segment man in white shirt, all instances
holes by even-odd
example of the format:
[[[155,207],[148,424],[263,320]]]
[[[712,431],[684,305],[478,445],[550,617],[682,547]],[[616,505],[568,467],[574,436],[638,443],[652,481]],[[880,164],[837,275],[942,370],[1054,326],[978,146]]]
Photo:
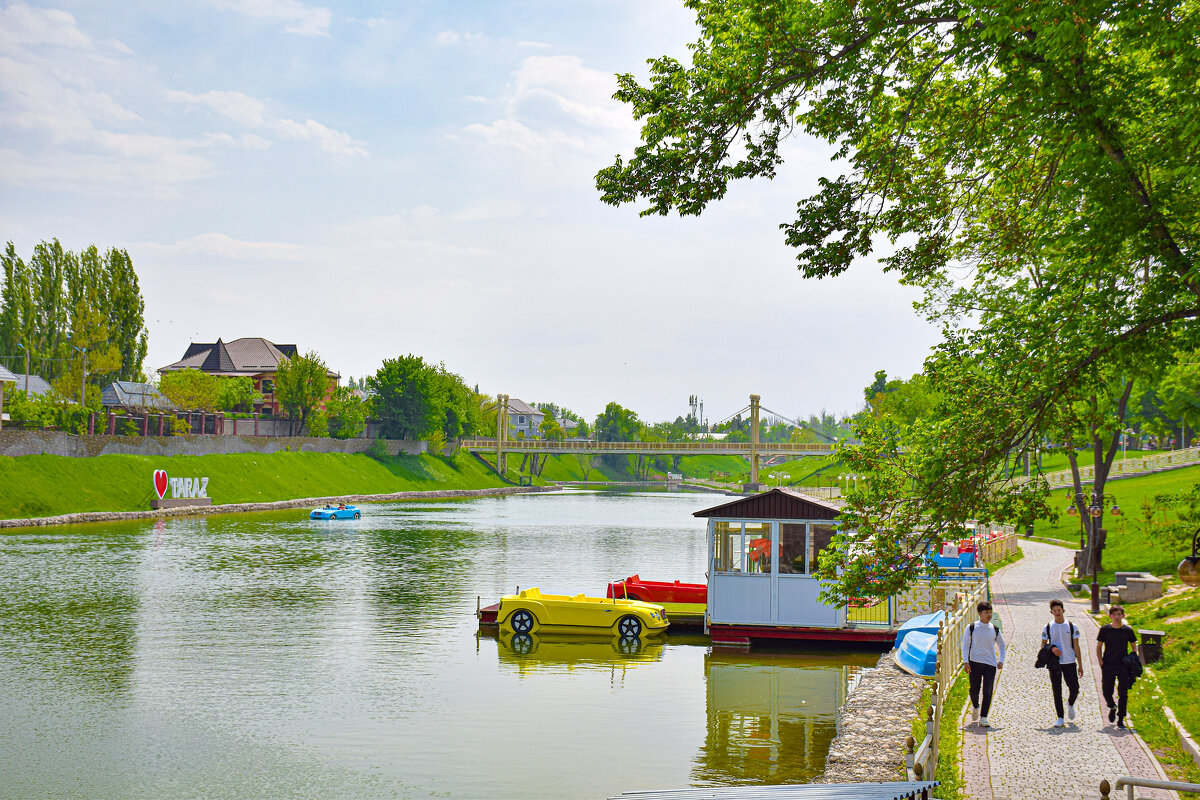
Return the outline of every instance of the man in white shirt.
[[[1000,632],[991,622],[993,610],[989,602],[981,601],[977,606],[979,621],[971,623],[962,640],[962,659],[969,676],[970,698],[972,705],[972,719],[984,727],[989,727],[988,715],[991,705],[997,670],[1002,669],[1006,650],[1006,645]],[[982,688],[982,702],[979,696]]]
[[[1049,642],[1053,647],[1052,652],[1058,657],[1058,664],[1049,664],[1049,668],[1055,708],[1057,717],[1054,727],[1064,727],[1064,711],[1062,693],[1062,681],[1066,682],[1069,692],[1066,708],[1066,719],[1074,721],[1076,714],[1075,704],[1079,693],[1079,679],[1083,674],[1083,661],[1081,652],[1079,628],[1064,618],[1064,605],[1061,600],[1055,599],[1050,602],[1050,609],[1054,620],[1042,629],[1042,644]]]

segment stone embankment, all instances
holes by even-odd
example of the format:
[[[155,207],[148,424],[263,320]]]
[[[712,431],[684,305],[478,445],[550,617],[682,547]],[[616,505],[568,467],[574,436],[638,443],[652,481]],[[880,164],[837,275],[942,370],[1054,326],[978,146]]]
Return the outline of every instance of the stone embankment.
[[[0,456],[54,455],[68,457],[92,457],[114,454],[153,456],[169,456],[182,455],[195,456],[242,453],[272,453],[285,451],[359,454],[369,450],[381,440],[388,455],[427,453],[427,443],[422,441],[351,439],[343,440],[314,437],[285,437],[234,435],[125,436],[100,434],[77,436],[59,431],[39,430],[0,430]]]
[[[838,713],[838,733],[831,744],[824,774],[815,782],[828,784],[837,783],[870,782],[906,779],[907,738],[912,735],[912,721],[924,687],[924,681],[903,671],[896,666],[891,652],[882,655],[876,666],[863,675]]]
[[[0,519],[0,528],[34,527],[180,516],[277,510],[322,505],[326,503],[355,502],[385,502],[418,499],[430,500],[483,497],[558,490],[557,486],[544,487],[504,487],[468,490],[405,491],[392,493],[363,495],[341,495],[325,497],[303,498],[270,502],[227,504],[206,506],[195,506],[167,509],[124,512],[84,512],[47,517],[16,519]]]

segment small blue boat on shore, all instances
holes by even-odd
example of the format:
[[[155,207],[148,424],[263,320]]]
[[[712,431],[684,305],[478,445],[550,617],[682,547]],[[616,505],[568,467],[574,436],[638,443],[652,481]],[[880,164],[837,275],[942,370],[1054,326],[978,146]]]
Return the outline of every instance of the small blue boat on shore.
[[[898,667],[915,676],[929,678],[935,676],[937,665],[937,634],[915,630],[908,633],[894,652],[894,660]]]
[[[940,610],[932,613],[914,617],[903,623],[897,631],[894,647],[898,649],[908,634],[915,632],[929,633],[936,636],[940,624],[945,618],[945,612]]]

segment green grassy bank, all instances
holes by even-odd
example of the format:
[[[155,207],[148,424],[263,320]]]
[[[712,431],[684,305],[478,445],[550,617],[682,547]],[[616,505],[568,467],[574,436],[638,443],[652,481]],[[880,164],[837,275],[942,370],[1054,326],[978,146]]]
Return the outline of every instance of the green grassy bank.
[[[362,454],[279,452],[270,454],[240,454],[172,457],[119,455],[78,458],[43,455],[0,458],[0,518],[20,518],[92,511],[128,511],[148,509],[152,495],[153,470],[164,469],[173,477],[209,477],[208,493],[215,504],[276,501],[306,497],[448,489],[477,489],[510,485],[465,452],[451,458],[404,455],[378,460]]]
[[[1140,519],[1143,498],[1152,500],[1157,494],[1183,491],[1200,481],[1200,467],[1188,467],[1140,477],[1109,481],[1104,488],[1114,496],[1122,512],[1118,517],[1107,513],[1103,521],[1108,532],[1103,558],[1104,571],[1099,575],[1101,584],[1111,583],[1114,571],[1146,571],[1158,575],[1173,574],[1181,558],[1189,553],[1169,549],[1144,530]],[[1069,491],[1059,490],[1052,494],[1052,503],[1062,512],[1057,522],[1040,521],[1034,525],[1034,535],[1060,540],[1078,547],[1081,529],[1080,517],[1066,515]]]
[[[1161,709],[1168,705],[1193,736],[1200,734],[1200,618],[1200,590],[1183,589],[1175,576],[1178,563],[1188,552],[1168,547],[1145,530],[1141,518],[1142,501],[1163,493],[1184,491],[1200,480],[1200,467],[1190,467],[1134,478],[1111,481],[1104,488],[1114,496],[1123,513],[1119,516],[1105,515],[1108,536],[1103,557],[1105,570],[1098,576],[1101,586],[1112,582],[1114,571],[1145,571],[1163,577],[1168,596],[1147,603],[1126,604],[1127,620],[1135,629],[1163,630],[1166,634],[1163,657],[1130,691],[1130,711],[1135,727],[1172,779],[1200,783],[1200,771],[1181,749],[1175,732]],[[1063,541],[1077,548],[1080,538],[1080,519],[1063,514],[1055,524],[1044,521],[1035,524],[1035,535]],[[1055,505],[1064,511],[1068,502],[1068,491],[1055,492]],[[1107,616],[1097,618],[1101,625],[1108,622]]]

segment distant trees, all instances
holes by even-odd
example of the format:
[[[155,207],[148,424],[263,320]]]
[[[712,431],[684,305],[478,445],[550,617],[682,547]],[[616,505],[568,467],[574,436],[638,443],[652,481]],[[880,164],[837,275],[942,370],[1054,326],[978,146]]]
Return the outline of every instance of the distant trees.
[[[330,386],[329,370],[317,353],[311,351],[305,355],[297,355],[280,360],[274,386],[274,395],[287,412],[292,421],[292,434],[303,433],[310,413],[325,398]]]
[[[30,357],[31,368],[52,383],[57,381],[74,386],[77,393],[84,361],[82,350],[87,350],[87,374],[97,386],[115,380],[145,380],[142,371],[149,337],[144,322],[144,302],[131,259],[126,251],[112,248],[102,253],[94,244],[78,255],[64,249],[57,239],[37,244],[28,262],[20,257],[11,241],[0,256],[0,354],[11,368],[23,368],[26,352]]]

